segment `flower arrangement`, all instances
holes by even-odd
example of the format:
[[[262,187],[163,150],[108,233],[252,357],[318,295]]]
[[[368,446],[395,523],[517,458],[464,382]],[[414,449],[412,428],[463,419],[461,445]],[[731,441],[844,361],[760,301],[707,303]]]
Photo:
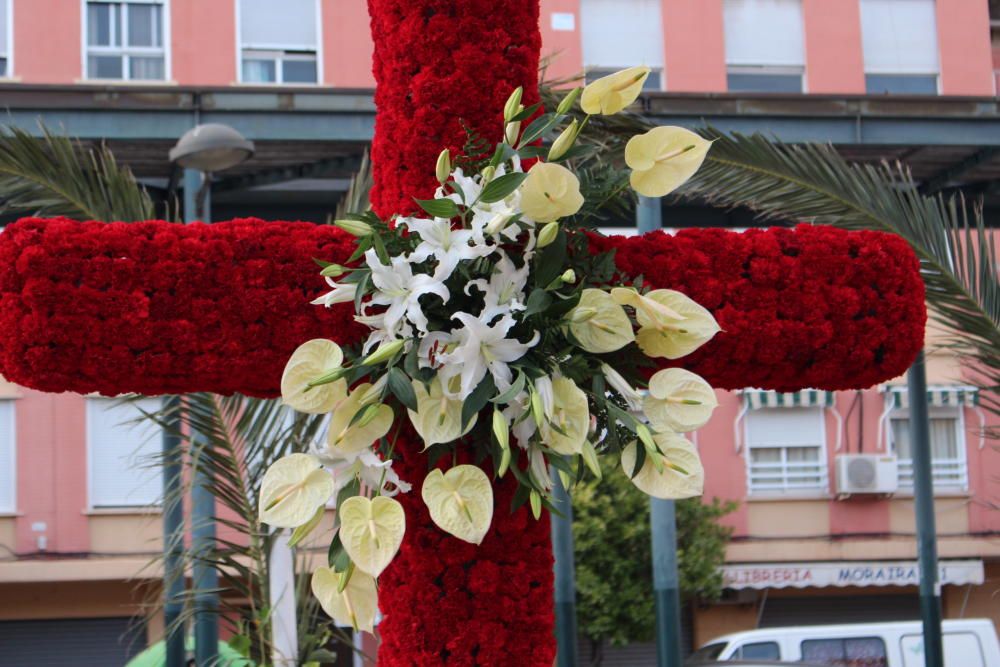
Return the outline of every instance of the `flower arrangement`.
[[[646,289],[642,281],[622,282],[616,275],[613,252],[591,252],[588,234],[575,222],[586,201],[578,178],[566,165],[581,125],[571,122],[547,149],[537,143],[562,122],[581,91],[571,91],[554,112],[538,115],[538,105],[523,106],[519,88],[505,104],[503,138],[486,156],[462,156],[457,167],[448,148],[440,153],[435,174],[439,183],[434,199],[416,201],[423,213],[384,221],[370,212],[336,223],[359,240],[348,262],[322,268],[331,290],[313,302],[318,305],[353,304],[356,320],[371,330],[362,346],[346,350],[330,339],[313,339],[300,346],[288,361],[282,379],[282,400],[300,412],[331,415],[325,444],[310,453],[294,453],[275,463],[265,476],[261,496],[261,518],[272,526],[295,529],[293,543],[303,538],[319,521],[330,498],[337,497],[339,528],[330,550],[330,565],[314,572],[312,590],[333,619],[370,631],[376,614],[376,580],[401,547],[407,517],[394,495],[412,490],[393,468],[396,417],[405,418],[419,436],[430,461],[456,461],[447,471],[434,467],[418,489],[432,521],[442,530],[471,544],[481,544],[490,527],[494,508],[493,482],[480,465],[457,463],[459,450],[472,450],[474,462],[491,466],[497,479],[512,474],[519,483],[512,506],[528,503],[536,520],[550,503],[550,465],[570,482],[586,473],[601,476],[598,454],[615,453],[636,486],[656,498],[682,498],[701,494],[704,471],[692,444],[682,434],[703,426],[717,403],[712,387],[698,375],[680,368],[661,369],[644,381],[652,359],[676,360],[696,351],[720,330],[710,312],[677,290]],[[710,143],[686,129],[663,127],[631,139],[626,156],[632,187],[640,193],[659,196],[674,190],[699,168]],[[588,113],[613,114],[635,101],[649,69],[632,68],[597,81],[582,91],[581,106]]]

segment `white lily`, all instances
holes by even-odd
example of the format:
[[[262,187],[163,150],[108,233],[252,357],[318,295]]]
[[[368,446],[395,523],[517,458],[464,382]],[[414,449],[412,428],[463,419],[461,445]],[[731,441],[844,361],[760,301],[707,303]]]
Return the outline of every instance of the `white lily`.
[[[506,336],[516,323],[511,315],[503,316],[494,326],[468,313],[458,312],[452,318],[461,321],[464,326],[454,332],[457,345],[454,350],[441,356],[444,385],[450,388],[447,380],[457,375],[462,376],[458,397],[465,398],[472,392],[489,371],[498,389],[501,393],[510,387],[512,374],[508,364],[520,358],[541,339],[537,331],[527,344]]]
[[[353,283],[338,283],[330,277],[325,278],[328,285],[333,288],[331,291],[321,296],[310,302],[313,305],[322,305],[328,308],[335,304],[350,302],[354,300],[357,288],[357,284]]]
[[[401,479],[392,468],[393,463],[392,459],[382,460],[371,447],[359,451],[344,453],[338,450],[332,450],[318,443],[314,443],[310,449],[310,453],[317,457],[323,465],[332,475],[334,483],[333,498],[352,481],[357,479],[368,488],[378,490],[380,495],[392,497],[401,492],[405,493],[410,491],[412,486]]]
[[[469,260],[490,255],[496,248],[476,240],[476,234],[470,229],[453,229],[451,221],[443,218],[426,219],[418,218],[402,218],[398,222],[420,236],[421,242],[408,257],[410,263],[420,263],[433,256],[438,263],[436,274],[443,280],[450,276],[460,261]]]
[[[522,391],[506,405],[508,406],[501,412],[511,425],[510,430],[520,448],[527,450],[531,444],[532,438],[537,431],[537,425],[528,413],[530,412],[530,400],[527,392]]]
[[[388,331],[395,331],[397,326],[403,322],[404,317],[418,329],[423,332],[427,331],[427,319],[422,310],[418,299],[425,294],[435,294],[445,302],[449,300],[450,294],[439,273],[432,275],[420,273],[414,275],[407,259],[403,257],[392,257],[390,265],[383,265],[373,249],[365,253],[366,262],[372,272],[372,281],[378,291],[371,300],[371,304],[388,306],[383,319],[384,328]]]
[[[638,411],[642,409],[643,399],[643,395],[628,383],[626,379],[612,367],[606,363],[602,363],[601,370],[609,385],[625,399],[630,409],[634,411]]]
[[[498,316],[507,315],[515,311],[524,310],[524,288],[526,284],[530,268],[530,264],[526,261],[521,268],[517,268],[507,255],[501,251],[501,258],[494,267],[493,272],[488,282],[484,279],[471,280],[464,289],[467,295],[471,287],[475,287],[484,294],[485,305],[480,318],[488,322]]]

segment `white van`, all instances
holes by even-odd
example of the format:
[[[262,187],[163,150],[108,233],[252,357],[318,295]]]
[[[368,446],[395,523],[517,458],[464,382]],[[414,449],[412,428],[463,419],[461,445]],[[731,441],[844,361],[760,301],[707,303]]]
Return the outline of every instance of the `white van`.
[[[714,660],[768,660],[801,661],[813,665],[828,665],[836,667],[924,667],[922,628],[920,621],[903,622],[785,627],[753,630],[722,636],[706,644],[690,657],[691,664]],[[987,619],[943,620],[943,640],[945,667],[1000,667],[1000,645],[993,622]]]

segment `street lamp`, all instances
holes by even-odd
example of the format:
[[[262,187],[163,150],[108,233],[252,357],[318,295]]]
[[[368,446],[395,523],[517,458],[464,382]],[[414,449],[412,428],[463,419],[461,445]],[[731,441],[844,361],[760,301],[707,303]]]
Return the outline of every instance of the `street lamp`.
[[[210,223],[208,205],[212,173],[228,169],[249,159],[254,153],[254,144],[228,125],[211,123],[197,125],[183,135],[169,152],[170,161],[184,170],[184,221],[189,223],[199,219]],[[217,575],[206,559],[215,544],[215,527],[213,521],[215,501],[212,491],[212,477],[204,465],[196,465],[192,499],[192,532],[194,547],[198,554],[193,566],[193,585],[201,592],[195,596],[195,655],[198,666],[216,663],[218,648],[218,604]],[[164,506],[164,606],[166,667],[181,667],[185,664],[184,629],[178,621],[183,608],[184,576],[182,554],[184,520],[182,502]],[[174,395],[165,400],[171,420],[163,435],[164,499],[178,499],[181,488],[182,455],[178,436],[180,423],[180,399]],[[191,433],[191,442],[205,441],[195,433]]]

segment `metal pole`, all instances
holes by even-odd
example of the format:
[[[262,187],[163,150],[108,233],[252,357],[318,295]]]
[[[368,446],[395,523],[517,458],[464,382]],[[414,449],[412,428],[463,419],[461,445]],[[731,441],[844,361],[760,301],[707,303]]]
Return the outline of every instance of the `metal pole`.
[[[572,529],[572,505],[557,469],[550,472],[554,482],[553,491],[553,502],[565,516],[551,515],[551,531],[554,555],[557,652],[557,667],[574,667],[578,666],[577,633],[577,620],[576,615],[574,551]]]
[[[192,534],[195,557],[192,568],[192,582],[196,592],[194,597],[195,619],[195,658],[197,667],[207,667],[216,663],[218,659],[218,581],[216,569],[207,562],[216,546],[215,513],[215,499],[212,489],[214,481],[212,475],[200,459],[208,442],[192,431],[191,437],[194,472],[192,495]],[[184,169],[184,217],[186,224],[198,220],[210,222],[210,194],[207,189],[207,176],[198,170]]]
[[[908,389],[910,409],[909,423],[914,475],[914,489],[920,577],[920,605],[923,627],[925,667],[944,667],[941,627],[941,605],[936,544],[936,534],[929,429],[927,385],[924,353],[922,350],[908,372]]]
[[[183,500],[180,496],[182,480],[182,450],[178,431],[180,420],[177,410],[180,404],[180,399],[174,395],[164,398],[164,408],[170,412],[169,422],[162,435],[163,471],[163,488],[164,504],[163,508],[164,558],[164,610],[166,667],[183,667],[185,662],[184,627],[177,623],[183,610],[183,596],[185,585],[183,562],[184,519]]]
[[[657,667],[681,667],[682,663],[680,619],[679,579],[677,567],[675,501],[652,498],[651,503],[651,520],[652,564],[656,615]]]

